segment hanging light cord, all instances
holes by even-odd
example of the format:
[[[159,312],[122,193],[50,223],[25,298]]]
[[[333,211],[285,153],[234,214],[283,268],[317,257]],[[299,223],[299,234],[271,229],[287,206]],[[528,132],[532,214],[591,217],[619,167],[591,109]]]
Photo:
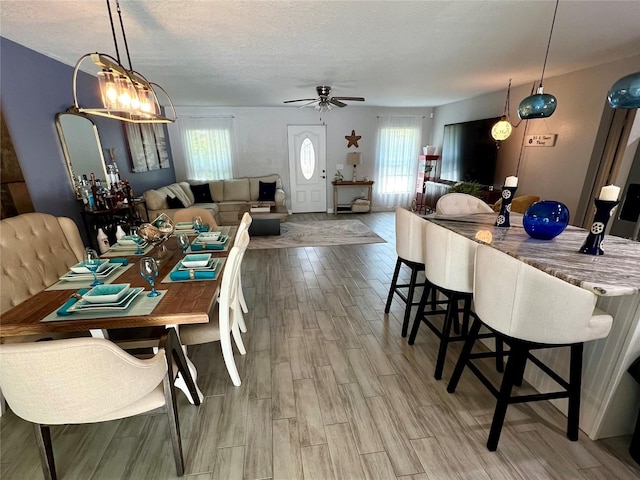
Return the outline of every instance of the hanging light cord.
[[[132,65],[129,53],[128,45],[125,31],[122,19],[121,11],[119,3],[119,0],[116,0],[117,11],[120,23],[122,33],[126,52],[130,71],[133,71]],[[555,14],[554,16],[554,21],[555,19]],[[557,9],[557,4],[556,7]]]
[[[545,56],[542,72],[540,83],[540,87],[542,87],[543,79],[547,61],[550,45],[554,27],[558,7],[559,3],[559,0],[556,0],[556,3],[552,22],[551,29],[549,37],[546,51]]]
[[[119,64],[120,62],[120,58],[118,46],[114,24],[110,4],[110,0],[106,0],[109,16],[112,33],[115,48],[116,52],[116,57]]]
[[[510,99],[510,91],[512,80],[510,77],[509,81],[507,94],[505,102],[505,106],[503,115],[508,119],[509,119]]]

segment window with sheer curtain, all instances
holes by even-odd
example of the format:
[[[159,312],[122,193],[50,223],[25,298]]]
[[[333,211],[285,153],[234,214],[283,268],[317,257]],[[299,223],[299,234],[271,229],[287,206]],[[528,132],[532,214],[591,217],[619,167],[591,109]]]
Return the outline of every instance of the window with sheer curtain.
[[[414,196],[417,173],[417,165],[421,139],[422,117],[379,117],[378,132],[376,148],[376,158],[374,172],[374,179],[376,183],[374,190],[374,204],[380,208],[391,209],[399,206],[408,208]]]
[[[184,151],[186,178],[193,180],[213,180],[233,178],[233,117],[179,117],[178,122]]]

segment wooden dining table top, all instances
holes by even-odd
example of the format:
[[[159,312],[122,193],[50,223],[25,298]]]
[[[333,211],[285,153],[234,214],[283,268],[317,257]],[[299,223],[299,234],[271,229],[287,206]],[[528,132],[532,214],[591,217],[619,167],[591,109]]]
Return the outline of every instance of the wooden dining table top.
[[[147,327],[186,324],[207,323],[213,310],[222,279],[223,269],[215,280],[160,283],[182,257],[182,253],[177,248],[175,238],[171,238],[165,243],[171,256],[160,263],[156,286],[157,290],[167,290],[152,312],[147,315],[139,315],[93,318],[75,318],[71,315],[64,319],[45,322],[40,321],[64,304],[77,289],[71,282],[69,290],[43,290],[0,315],[0,337],[52,333],[75,332],[94,330]],[[117,277],[117,283],[128,283],[133,287],[143,287],[149,291],[149,283],[140,276],[138,265],[140,257],[123,255],[133,265]],[[236,226],[229,233],[230,241],[227,251],[206,251],[214,257],[227,257],[235,239]]]

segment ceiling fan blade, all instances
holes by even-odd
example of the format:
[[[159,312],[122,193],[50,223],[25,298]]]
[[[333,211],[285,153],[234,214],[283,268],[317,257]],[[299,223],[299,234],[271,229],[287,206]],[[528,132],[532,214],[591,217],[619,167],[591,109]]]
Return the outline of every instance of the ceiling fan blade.
[[[316,101],[317,99],[313,98],[315,99],[301,99],[285,101],[282,103],[289,103],[305,101]]]
[[[298,108],[302,108],[318,103],[318,100],[316,99],[314,99],[310,101],[309,102],[302,105]]]
[[[365,101],[365,98],[363,97],[333,97],[333,99],[337,100],[356,101]]]
[[[337,106],[342,108],[347,106],[348,105],[338,100],[334,97],[330,99],[329,102],[330,103]]]

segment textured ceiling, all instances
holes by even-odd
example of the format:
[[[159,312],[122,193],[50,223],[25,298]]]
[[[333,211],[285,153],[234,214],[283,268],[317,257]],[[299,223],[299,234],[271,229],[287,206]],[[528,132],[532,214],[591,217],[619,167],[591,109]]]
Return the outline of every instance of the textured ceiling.
[[[539,80],[555,3],[551,1],[233,1],[121,0],[122,14],[134,68],[169,91],[176,106],[281,106],[284,100],[315,97],[315,85],[332,85],[332,96],[365,96],[365,105],[415,107],[436,106],[506,88],[509,77],[516,86]],[[72,66],[83,53],[98,51],[115,55],[105,0],[48,1],[0,0],[0,35]],[[553,76],[640,54],[640,1],[564,1],[560,2],[545,76]]]

